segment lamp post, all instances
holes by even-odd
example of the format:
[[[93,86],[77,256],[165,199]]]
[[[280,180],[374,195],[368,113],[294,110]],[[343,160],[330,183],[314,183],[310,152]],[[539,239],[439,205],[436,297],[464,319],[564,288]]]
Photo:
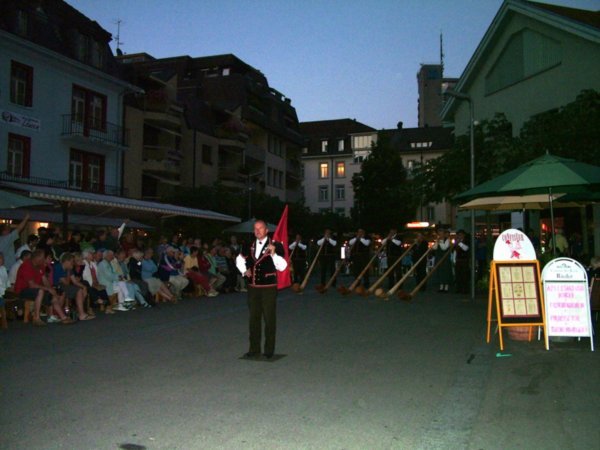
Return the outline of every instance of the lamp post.
[[[455,91],[451,89],[446,89],[444,93],[448,96],[467,101],[469,105],[470,123],[470,187],[472,190],[475,186],[475,157],[474,134],[474,109],[473,100],[470,95]],[[475,297],[475,209],[470,209],[471,231],[471,237],[470,241],[471,259],[470,289],[471,301],[474,301]]]

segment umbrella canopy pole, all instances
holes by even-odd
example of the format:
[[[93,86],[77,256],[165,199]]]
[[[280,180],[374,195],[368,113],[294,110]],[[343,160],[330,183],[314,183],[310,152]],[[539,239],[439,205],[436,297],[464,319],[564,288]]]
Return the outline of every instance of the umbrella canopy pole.
[[[552,189],[551,187],[548,188],[549,194],[550,213],[551,217],[551,226],[552,246],[553,258],[557,257],[556,256],[556,237],[555,233],[554,214],[553,208]]]

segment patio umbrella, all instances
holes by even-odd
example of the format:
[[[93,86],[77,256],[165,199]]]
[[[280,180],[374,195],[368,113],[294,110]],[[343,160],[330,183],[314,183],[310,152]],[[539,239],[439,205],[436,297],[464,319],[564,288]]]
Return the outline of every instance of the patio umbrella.
[[[16,194],[8,191],[0,190],[0,209],[10,209],[26,207],[42,206],[46,206],[51,205],[51,203]]]
[[[548,201],[550,208],[552,228],[552,235],[554,235],[553,193],[577,194],[583,200],[587,192],[591,195],[600,188],[600,167],[565,158],[554,156],[548,153],[520,166],[513,170],[457,195],[454,199],[466,201],[488,196],[544,194],[548,195]],[[553,239],[553,253],[555,250],[555,239]]]
[[[533,195],[517,196],[514,195],[486,197],[479,198],[470,201],[459,206],[460,209],[473,209],[478,210],[501,211],[532,209],[538,210],[547,208],[549,205],[549,196],[545,194],[531,194]],[[564,194],[552,194],[551,198],[553,201],[566,195]]]
[[[253,233],[254,229],[254,224],[257,220],[256,218],[252,218],[244,222],[226,228],[221,232],[226,233]],[[268,230],[273,233],[277,227],[275,224],[267,223]]]

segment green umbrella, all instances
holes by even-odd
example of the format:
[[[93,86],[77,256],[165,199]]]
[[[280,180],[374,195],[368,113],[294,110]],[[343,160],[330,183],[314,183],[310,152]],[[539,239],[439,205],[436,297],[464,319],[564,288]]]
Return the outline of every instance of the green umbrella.
[[[43,206],[51,205],[51,203],[16,194],[8,191],[0,190],[0,209],[11,209],[24,207]]]
[[[515,169],[457,195],[455,199],[463,201],[472,200],[481,197],[510,194],[515,195],[524,195],[544,193],[548,195],[550,208],[552,227],[552,234],[554,237],[554,219],[552,193],[575,194],[583,201],[586,196],[596,197],[595,191],[600,190],[600,167],[561,157],[546,154],[540,157],[522,165]],[[555,251],[554,246],[555,239],[553,239],[553,251]]]

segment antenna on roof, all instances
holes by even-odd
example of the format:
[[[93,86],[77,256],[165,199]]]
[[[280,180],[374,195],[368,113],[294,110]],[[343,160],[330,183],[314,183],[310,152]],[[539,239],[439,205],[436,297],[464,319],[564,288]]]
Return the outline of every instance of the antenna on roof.
[[[441,74],[441,78],[443,78],[444,70],[444,61],[443,42],[443,34],[441,30],[440,32],[440,58]]]
[[[124,44],[120,39],[120,27],[123,22],[121,19],[117,19],[115,22],[117,26],[117,34],[115,38],[116,44],[116,52],[118,56],[122,55],[123,54],[121,48],[120,50],[120,46]]]

